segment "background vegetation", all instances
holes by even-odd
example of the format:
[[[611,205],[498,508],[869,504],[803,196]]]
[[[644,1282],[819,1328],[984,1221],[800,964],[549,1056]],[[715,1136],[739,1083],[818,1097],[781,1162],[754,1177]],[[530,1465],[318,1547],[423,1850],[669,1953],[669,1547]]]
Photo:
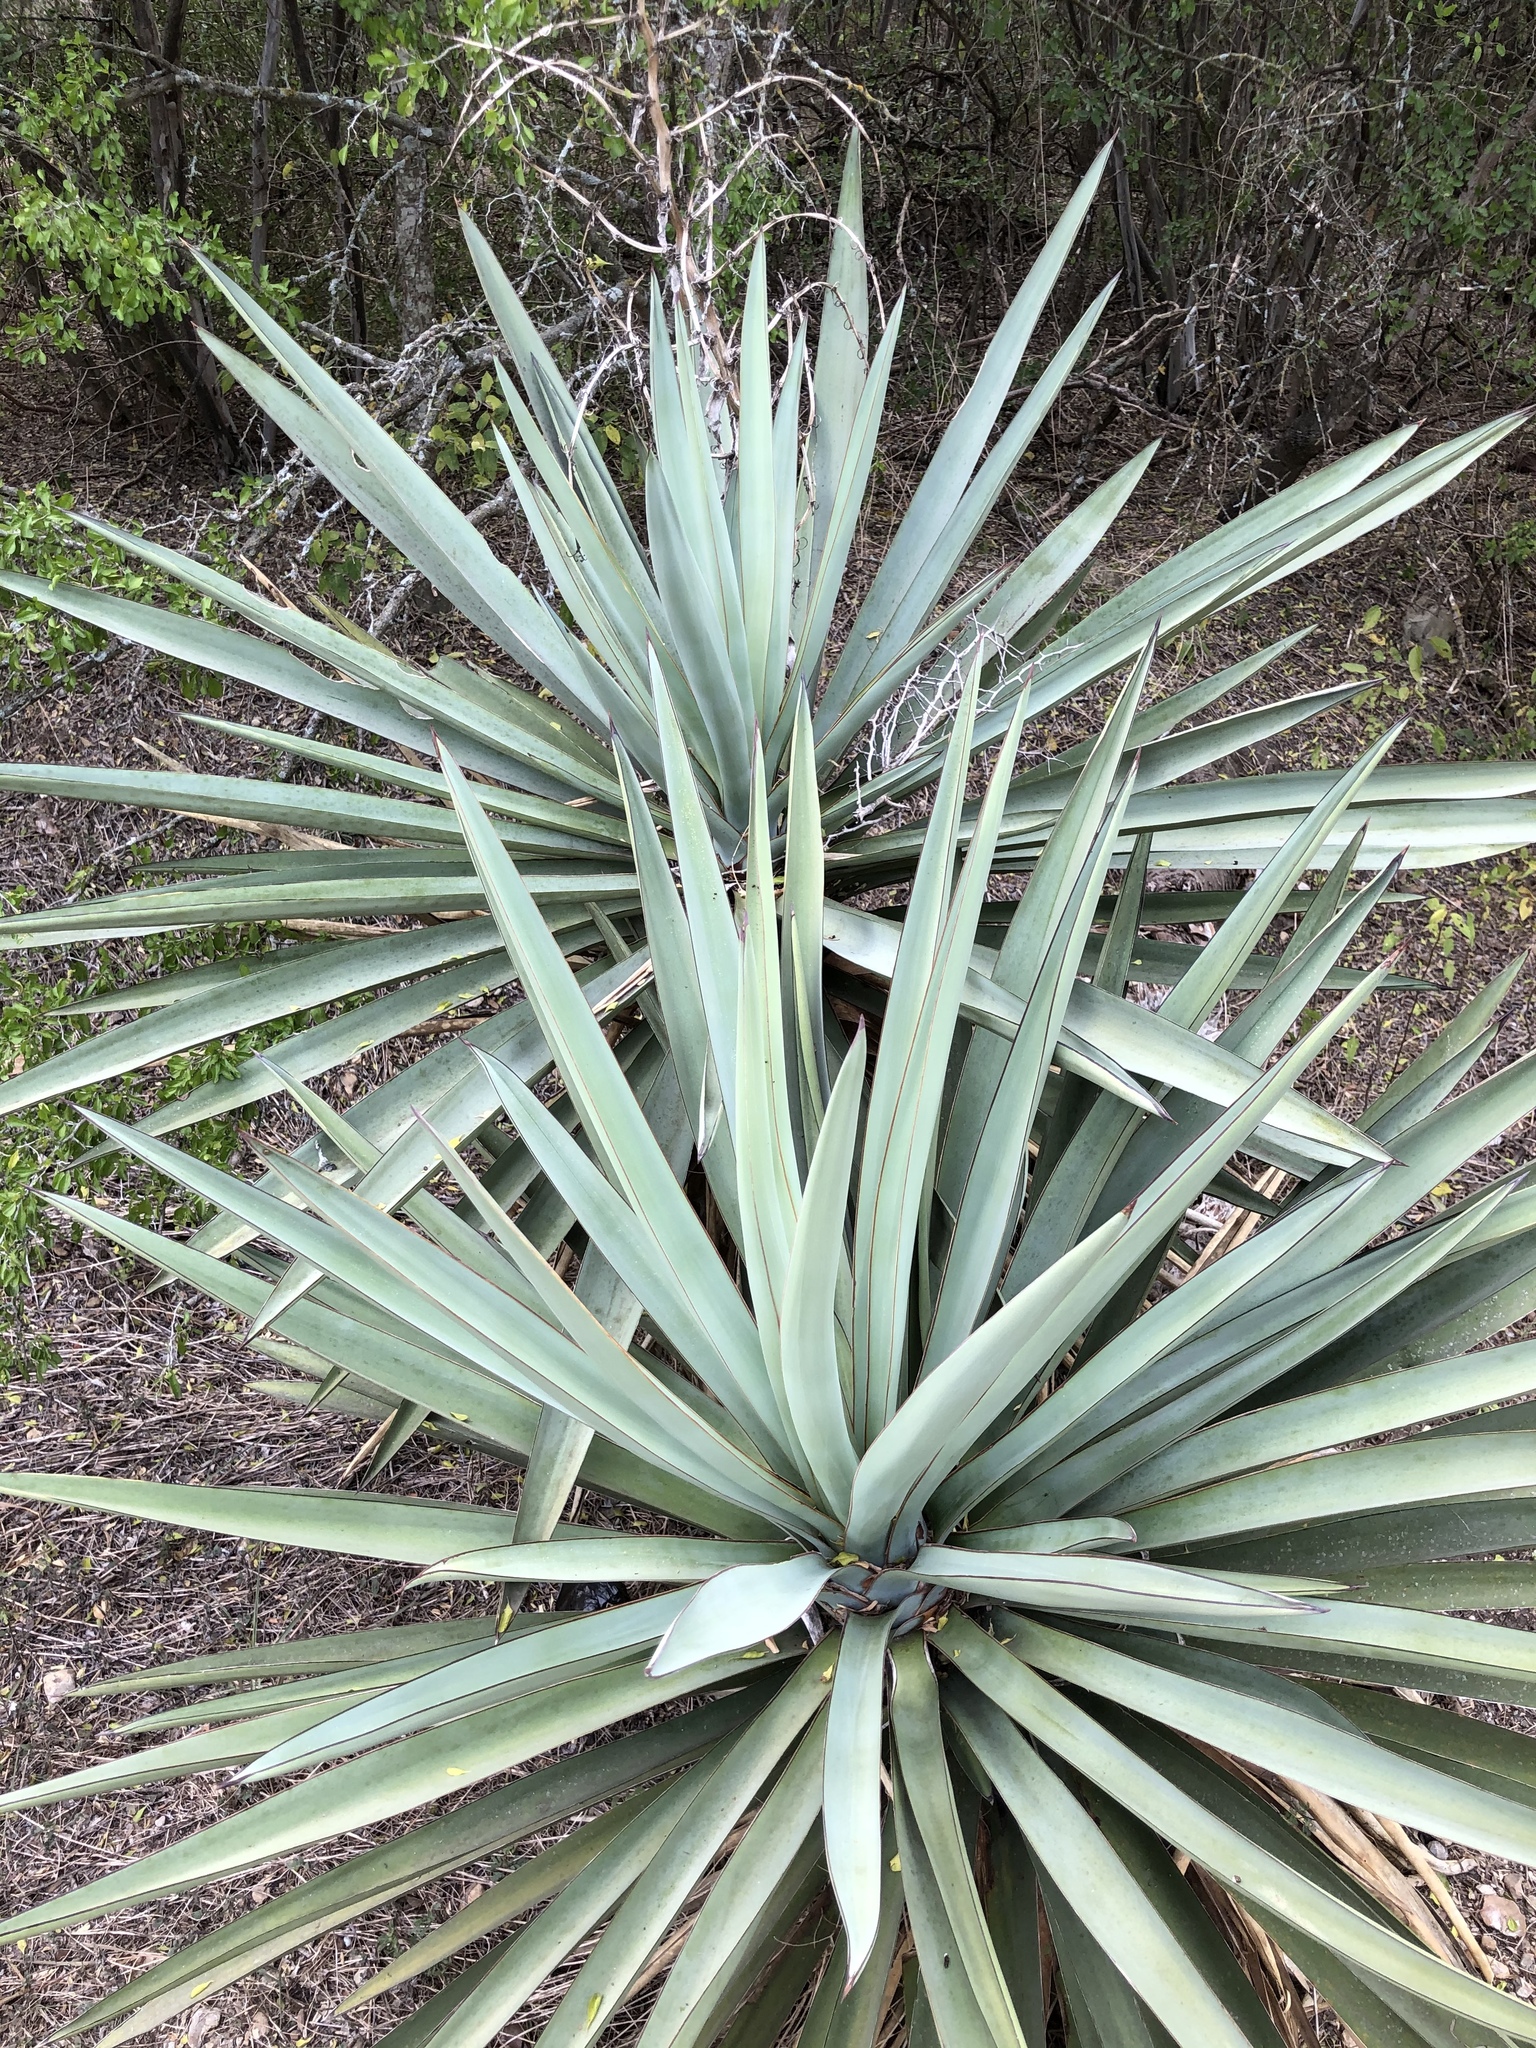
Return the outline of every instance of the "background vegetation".
[[[419,0],[403,7],[309,0],[118,0],[87,10],[13,0],[0,19],[7,359],[48,363],[125,419],[174,412],[234,470],[259,469],[263,450],[198,351],[193,325],[209,312],[177,246],[188,235],[262,286],[297,331],[359,372],[397,373],[399,418],[426,402],[448,472],[492,473],[472,459],[480,305],[452,216],[464,201],[517,258],[522,287],[621,407],[631,291],[659,260],[682,289],[731,302],[748,233],[780,218],[779,264],[790,273],[809,218],[823,211],[850,115],[874,147],[871,246],[889,283],[909,285],[951,347],[989,329],[1054,205],[1111,133],[1120,135],[1113,186],[1075,266],[1079,298],[1117,255],[1124,282],[1104,393],[1230,434],[1264,481],[1289,473],[1379,409],[1409,409],[1454,383],[1462,404],[1533,361],[1532,219],[1536,188],[1536,25],[1528,11],[1448,0],[1309,0],[1285,10],[1251,0],[944,0],[730,7],[549,5],[543,0]]]

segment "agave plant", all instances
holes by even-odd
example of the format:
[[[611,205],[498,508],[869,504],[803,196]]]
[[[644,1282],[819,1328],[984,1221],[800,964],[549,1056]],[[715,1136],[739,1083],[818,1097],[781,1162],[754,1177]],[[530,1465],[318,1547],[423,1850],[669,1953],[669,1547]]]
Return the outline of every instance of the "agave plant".
[[[245,1251],[229,1260],[65,1198],[67,1212],[251,1318],[288,1370],[279,1398],[333,1400],[383,1421],[381,1456],[425,1419],[528,1470],[516,1513],[384,1495],[12,1475],[10,1494],[391,1561],[501,1589],[482,1617],[237,1650],[94,1688],[115,1693],[261,1681],[131,1723],[177,1735],[0,1802],[13,1808],[228,1767],[261,1793],[216,1825],[6,1922],[0,1937],[29,1939],[409,1815],[418,1823],[196,1940],[75,2021],[125,2042],[288,1950],[443,1873],[488,1861],[505,1873],[352,1994],[356,2006],[499,1936],[386,2036],[395,2048],[484,2045],[533,2005],[547,2046],[594,2043],[660,1975],[643,2041],[874,2044],[900,1987],[909,2038],[1040,2047],[1057,1996],[1079,2041],[1251,2044],[1301,2039],[1256,1956],[1284,1954],[1366,2044],[1536,2037],[1536,2012],[1483,1983],[1417,1892],[1350,1847],[1368,1814],[1536,1864],[1528,1738],[1420,1701],[1429,1692],[1528,1703],[1536,1676],[1531,1635],[1444,1612],[1527,1604],[1532,1567],[1456,1561],[1535,1542],[1536,1440],[1500,1402],[1536,1390],[1536,1344],[1467,1351],[1536,1304],[1536,1202],[1516,1174],[1401,1229],[1400,1218],[1536,1102],[1536,1054],[1452,1098],[1490,1042],[1506,974],[1351,1126],[1307,1101],[1297,1079],[1388,972],[1376,968],[1309,1027],[1305,1016],[1397,868],[1346,894],[1356,843],[1341,852],[1257,990],[1209,1048],[1217,1099],[1170,1087],[1144,1105],[1088,1083],[1058,1059],[1069,1016],[1132,1009],[1149,836],[1106,906],[1101,891],[1131,803],[1147,645],[990,948],[979,939],[1023,713],[1016,709],[968,836],[962,833],[979,676],[967,681],[901,925],[827,900],[812,726],[802,706],[791,740],[781,874],[759,748],[734,900],[710,842],[710,815],[658,672],[654,697],[680,890],[627,752],[616,748],[654,972],[617,932],[606,977],[573,972],[478,788],[443,747],[438,766],[484,899],[524,991],[506,1034],[463,1051],[461,1088],[492,1092],[507,1138],[486,1168],[425,1114],[405,1148],[447,1176],[450,1206],[292,1076],[273,1071],[312,1115],[319,1166],[275,1154],[256,1186],[103,1118],[104,1135],[215,1204]],[[1197,1037],[1356,800],[1380,748],[1331,785],[1137,1029]],[[1187,1211],[1215,1183],[1268,1215],[1171,1286],[1157,1281]],[[527,1590],[601,1582],[634,1594],[588,1612],[526,1606]],[[573,1483],[657,1514],[560,1520]],[[1266,1203],[1233,1166],[1257,1158],[1289,1197]],[[547,1260],[556,1242],[581,1248],[573,1286]],[[553,1061],[565,1090],[552,1104],[527,1083]],[[579,1815],[554,1844],[514,1858],[519,1842]]]
[[[524,1470],[516,1512],[391,1496],[11,1475],[10,1494],[400,1563],[495,1590],[480,1617],[236,1650],[96,1690],[229,1689],[131,1724],[176,1735],[0,1802],[13,1808],[228,1768],[265,1791],[210,1828],[4,1925],[27,1940],[411,1815],[417,1824],[205,1935],[75,2021],[130,2040],[297,1946],[450,1871],[490,1865],[498,1879],[357,1991],[354,2005],[477,1951],[389,2040],[465,2048],[536,2012],[554,2048],[641,2020],[647,2044],[888,2039],[1041,2045],[1058,2005],[1079,2042],[1275,2043],[1298,2035],[1282,1953],[1368,2044],[1536,2037],[1536,2015],[1467,1972],[1482,1953],[1394,1873],[1354,1815],[1413,1855],[1408,1826],[1534,1862],[1526,1739],[1382,1688],[1525,1703],[1536,1667],[1526,1633],[1447,1617],[1531,1603],[1529,1567],[1464,1561],[1534,1543],[1531,1439],[1495,1404],[1536,1389],[1536,1348],[1474,1349],[1536,1304],[1536,1206],[1515,1177],[1426,1216],[1423,1199],[1536,1103],[1536,1056],[1455,1095],[1492,1040],[1504,976],[1351,1126],[1297,1092],[1308,1062],[1384,980],[1343,959],[1407,859],[1461,858],[1530,837],[1529,770],[1382,768],[1390,734],[1346,774],[1179,781],[1339,697],[1337,691],[1176,731],[1279,651],[1148,704],[1159,640],[1421,498],[1509,428],[1505,421],[1383,475],[1385,443],[1258,509],[1068,626],[1075,584],[1141,465],[1096,492],[1021,566],[945,602],[985,516],[1091,330],[1086,320],[985,453],[1041,306],[1093,193],[1079,192],[989,353],[835,659],[829,639],[895,342],[894,317],[867,368],[856,156],[850,161],[802,453],[805,336],[795,333],[774,402],[762,257],[752,270],[729,447],[710,427],[693,339],[656,314],[644,546],[490,250],[467,231],[523,389],[504,387],[531,469],[521,500],[573,625],[517,582],[380,428],[238,294],[293,386],[225,351],[227,367],[540,694],[454,655],[428,667],[124,537],[269,635],[10,579],[108,629],[257,683],[398,748],[401,759],[279,733],[246,735],[407,797],[231,778],[14,768],[8,782],[272,827],[286,846],[198,863],[199,878],[5,922],[11,945],[250,919],[403,920],[112,994],[149,1012],[0,1089],[0,1106],[74,1088],[293,1010],[385,989],[217,1085],[100,1140],[173,1176],[216,1210],[190,1243],[62,1197],[64,1212],[236,1310],[284,1375],[268,1392],[366,1417],[375,1477],[425,1428]],[[522,994],[340,1115],[307,1083],[321,1071],[488,988]],[[249,1183],[167,1145],[165,1131],[286,1091],[314,1132]],[[1016,774],[1028,719],[1123,675],[1095,741]],[[1258,869],[1247,891],[1147,895],[1151,863]],[[1185,1211],[1212,1192],[1235,1209],[1217,1247],[1181,1251]],[[638,1596],[581,1613],[546,1591],[603,1584]],[[1220,927],[1203,947],[1148,938],[1175,916]],[[925,827],[888,830],[891,802],[932,790]],[[965,796],[978,749],[998,750],[981,800]],[[996,871],[1027,877],[1016,903],[987,900]],[[850,900],[897,883],[894,913]]]

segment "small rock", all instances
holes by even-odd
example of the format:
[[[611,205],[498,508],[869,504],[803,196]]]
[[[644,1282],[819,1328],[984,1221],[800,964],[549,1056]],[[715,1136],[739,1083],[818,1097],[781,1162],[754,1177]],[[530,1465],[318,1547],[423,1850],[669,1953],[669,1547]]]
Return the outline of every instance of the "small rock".
[[[1490,1973],[1496,1982],[1507,1981],[1511,1975],[1510,1967],[1500,1959],[1496,1957],[1491,1960],[1490,1967]]]
[[[63,1699],[75,1689],[76,1681],[75,1674],[70,1667],[61,1665],[44,1672],[41,1681],[41,1688],[45,1701],[51,1705]]]
[[[1437,1839],[1432,1839],[1426,1844],[1428,1855],[1442,1862],[1448,1860],[1450,1853],[1448,1845]]]
[[[1527,1929],[1524,1913],[1509,1898],[1497,1893],[1490,1893],[1481,1900],[1480,1916],[1484,1926],[1509,1939],[1522,1939]]]
[[[203,2005],[194,2009],[190,2017],[186,2032],[186,2038],[190,2048],[201,2048],[208,2037],[220,2024],[220,2015],[218,2009],[210,2005]]]
[[[1452,644],[1455,623],[1452,613],[1444,606],[1424,605],[1411,608],[1404,617],[1403,630],[1405,639],[1426,653],[1437,653],[1441,650],[1433,644],[1438,641],[1442,647]]]

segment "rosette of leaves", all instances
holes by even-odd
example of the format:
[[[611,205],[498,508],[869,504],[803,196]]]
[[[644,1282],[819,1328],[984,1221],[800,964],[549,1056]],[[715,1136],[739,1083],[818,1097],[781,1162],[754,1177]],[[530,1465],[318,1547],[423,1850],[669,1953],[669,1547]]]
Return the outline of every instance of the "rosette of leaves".
[[[1344,460],[1075,616],[1080,580],[1147,458],[1096,491],[1018,566],[951,596],[984,521],[1090,335],[1097,305],[996,434],[1036,320],[1094,193],[1087,181],[1025,282],[840,644],[832,636],[899,326],[869,349],[856,157],[850,161],[813,370],[797,330],[775,392],[760,255],[724,431],[694,336],[655,313],[644,540],[489,248],[467,231],[510,356],[508,461],[562,610],[522,586],[385,432],[231,285],[225,287],[291,381],[210,342],[260,405],[458,610],[479,651],[423,665],[127,535],[120,541],[258,631],[12,576],[5,586],[194,664],[247,679],[395,751],[239,729],[330,774],[330,783],[17,766],[0,783],[254,824],[280,841],[130,894],[4,921],[17,947],[283,918],[368,926],[111,992],[145,1013],[0,1086],[0,1108],[70,1091],[301,1009],[361,1002],[102,1142],[163,1168],[217,1212],[188,1244],[69,1201],[65,1211],[234,1308],[285,1374],[269,1391],[366,1416],[374,1476],[427,1426],[525,1471],[516,1514],[391,1497],[11,1477],[11,1492],[422,1567],[500,1589],[484,1618],[246,1650],[143,1674],[143,1688],[246,1686],[146,1718],[163,1739],[10,1805],[238,1766],[246,1783],[298,1776],[207,1831],[7,1925],[25,1939],[410,1815],[420,1823],[205,1936],[78,2020],[124,2041],[369,1908],[583,1817],[361,1989],[377,1994],[497,1937],[392,2037],[461,2048],[550,2005],[549,1975],[594,1943],[548,2025],[585,2044],[651,1986],[650,2041],[882,2038],[898,1983],[913,2036],[1036,2043],[1058,2003],[1082,2040],[1271,2041],[1293,2023],[1261,1961],[1274,1942],[1370,2044],[1534,2023],[1479,1982],[1418,1896],[1294,1820],[1303,1796],[1522,1856],[1528,1832],[1523,1741],[1381,1692],[1382,1684],[1521,1701],[1529,1637],[1444,1615],[1529,1601],[1524,1568],[1461,1561],[1532,1541],[1526,1437],[1437,1424],[1536,1387],[1527,1347],[1472,1353],[1531,1304],[1536,1210],[1515,1184],[1399,1229],[1424,1196],[1536,1102],[1530,1062],[1452,1095],[1488,1047],[1505,983],[1491,988],[1351,1127],[1296,1092],[1306,1062],[1373,988],[1342,957],[1407,857],[1432,864],[1525,842],[1533,771],[1516,765],[1383,769],[1386,741],[1348,774],[1183,780],[1339,699],[1336,691],[1192,724],[1279,650],[1147,703],[1157,641],[1416,503],[1510,428],[1506,420],[1388,470],[1397,438]],[[164,1143],[165,1133],[284,1090],[313,1118],[313,1136],[249,1184]],[[338,1114],[307,1082],[475,996],[517,984],[522,995]],[[1172,914],[1143,896],[1150,863],[1259,869],[1249,891],[1181,895],[1178,915],[1220,926],[1201,948],[1146,937]],[[1014,774],[1028,721],[1129,670],[1096,743]],[[1187,1208],[1210,1190],[1265,1225],[1164,1292],[1165,1261]],[[663,1588],[586,1614],[526,1599],[551,1585]],[[574,1486],[620,1506],[620,1529],[566,1518]],[[1319,1462],[1306,1454],[1412,1428],[1412,1439]],[[892,803],[932,802],[926,826],[888,831]],[[996,747],[986,797],[965,801],[974,755]],[[986,900],[994,872],[1028,877],[1017,905]],[[848,900],[877,884],[906,899],[878,915]],[[1155,1014],[1126,995],[1148,980],[1172,990]],[[1292,1042],[1324,989],[1343,1002]]]
[[[1446,1692],[1523,1706],[1536,1697],[1531,1634],[1456,1614],[1531,1603],[1532,1567],[1470,1560],[1536,1544],[1536,1441],[1516,1400],[1536,1389],[1536,1344],[1474,1349],[1536,1305],[1536,1199],[1517,1172],[1439,1210],[1424,1198],[1536,1103],[1536,1054],[1456,1092],[1492,1042],[1503,976],[1349,1125],[1297,1090],[1307,1065],[1382,983],[1383,966],[1315,1009],[1397,863],[1348,892],[1358,838],[1346,842],[1254,990],[1250,962],[1358,800],[1386,742],[1328,786],[1149,1013],[1132,1003],[1150,836],[1138,834],[1119,891],[1103,891],[1133,803],[1149,639],[1069,788],[1016,903],[986,903],[1025,711],[1017,704],[975,814],[964,803],[983,664],[971,666],[900,922],[829,901],[812,720],[797,711],[778,831],[762,749],[750,761],[744,854],[728,871],[661,676],[653,688],[676,877],[627,750],[615,748],[649,947],[573,970],[490,806],[444,745],[436,771],[523,998],[459,1054],[453,1093],[383,1152],[294,1076],[273,1072],[314,1118],[313,1141],[247,1183],[133,1127],[98,1120],[107,1138],[218,1206],[222,1241],[209,1250],[65,1198],[67,1213],[246,1316],[287,1375],[270,1390],[374,1417],[380,1459],[425,1419],[527,1470],[516,1512],[393,1495],[11,1475],[9,1494],[408,1565],[488,1589],[482,1616],[229,1651],[96,1688],[201,1694],[131,1725],[154,1742],[0,1802],[13,1809],[231,1767],[250,1795],[219,1822],[5,1922],[0,1939],[27,1941],[391,1822],[405,1827],[178,1950],[72,2023],[129,2041],[289,1950],[445,1874],[490,1864],[502,1874],[349,1995],[349,2007],[433,1973],[392,2048],[470,2048],[537,2020],[545,2048],[598,2042],[617,2023],[648,2044],[937,2040],[947,2048],[1069,2040],[1267,2047],[1304,2040],[1283,1956],[1368,2045],[1536,2038],[1536,2013],[1473,1973],[1474,1950],[1377,1847],[1415,1829],[1536,1863],[1530,1739],[1423,1701]],[[1245,986],[1250,997],[1208,1046],[1207,1090],[1104,1088],[1061,1057],[1076,1019],[1182,1046]],[[1250,1208],[1214,1258],[1179,1253],[1185,1212],[1214,1184]],[[613,1605],[529,1604],[529,1589],[625,1588]],[[599,1522],[568,1515],[574,1485],[615,1505]]]

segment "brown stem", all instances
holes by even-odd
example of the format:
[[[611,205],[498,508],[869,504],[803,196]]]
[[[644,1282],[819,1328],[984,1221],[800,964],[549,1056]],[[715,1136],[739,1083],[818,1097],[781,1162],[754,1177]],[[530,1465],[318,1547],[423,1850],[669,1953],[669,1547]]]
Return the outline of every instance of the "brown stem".
[[[1440,1905],[1485,1981],[1492,1985],[1495,1981],[1491,1965],[1440,1873],[1435,1870],[1423,1848],[1391,1816],[1370,1816],[1420,1877]]]
[[[1291,1779],[1279,1780],[1306,1809],[1336,1856],[1374,1895],[1391,1908],[1431,1951],[1453,1967],[1463,1967],[1455,1947],[1408,1880],[1393,1866],[1350,1813],[1333,1798]]]

